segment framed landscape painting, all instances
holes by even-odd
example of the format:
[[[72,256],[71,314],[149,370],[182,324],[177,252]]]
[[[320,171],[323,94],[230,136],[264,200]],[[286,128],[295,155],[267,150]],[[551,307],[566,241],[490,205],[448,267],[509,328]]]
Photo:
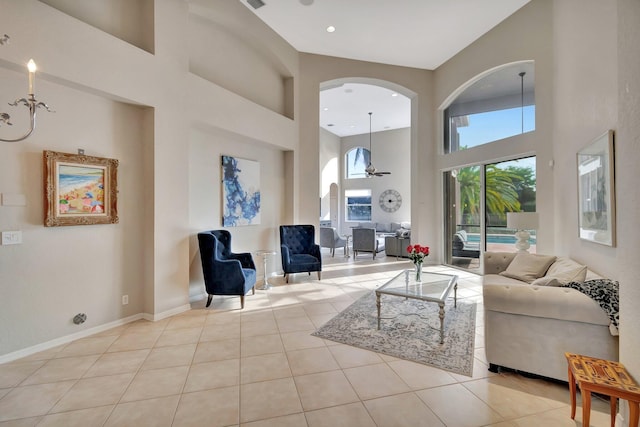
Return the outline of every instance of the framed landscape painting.
[[[615,246],[615,219],[614,160],[614,130],[609,130],[578,152],[577,160],[578,174],[579,235],[581,239],[609,246]]]
[[[118,160],[50,151],[43,151],[44,177],[45,214],[44,223],[45,227],[118,223],[119,219],[117,211],[117,174]]]
[[[222,155],[222,205],[223,209],[222,218],[222,225],[226,227],[230,227],[260,224],[260,164],[256,161]]]

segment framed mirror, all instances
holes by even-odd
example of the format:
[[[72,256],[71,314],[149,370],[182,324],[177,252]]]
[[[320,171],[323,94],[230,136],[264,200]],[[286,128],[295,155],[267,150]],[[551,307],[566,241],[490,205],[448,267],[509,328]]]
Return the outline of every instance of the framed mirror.
[[[587,146],[577,153],[579,228],[579,237],[585,240],[609,246],[615,246],[615,209],[614,172],[614,130],[610,130],[594,140]]]

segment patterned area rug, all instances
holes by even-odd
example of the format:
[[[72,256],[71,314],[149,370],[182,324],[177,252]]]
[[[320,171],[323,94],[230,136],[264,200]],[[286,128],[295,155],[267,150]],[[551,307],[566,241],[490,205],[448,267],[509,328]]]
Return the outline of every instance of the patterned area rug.
[[[316,331],[312,335],[325,339],[432,366],[463,375],[472,376],[473,370],[475,330],[476,304],[463,303],[459,300],[456,308],[453,307],[453,299],[449,298],[445,306],[444,343],[440,345],[440,323],[438,315],[439,306],[435,303],[385,295],[381,295],[381,329],[377,331],[377,316],[375,292],[371,292],[359,299]]]

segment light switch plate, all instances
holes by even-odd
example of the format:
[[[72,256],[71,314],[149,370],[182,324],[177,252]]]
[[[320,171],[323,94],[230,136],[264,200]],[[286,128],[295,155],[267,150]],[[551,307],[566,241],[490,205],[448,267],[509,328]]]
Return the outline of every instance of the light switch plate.
[[[2,239],[2,245],[8,245],[21,244],[22,242],[22,232],[20,231],[4,231],[1,233]]]

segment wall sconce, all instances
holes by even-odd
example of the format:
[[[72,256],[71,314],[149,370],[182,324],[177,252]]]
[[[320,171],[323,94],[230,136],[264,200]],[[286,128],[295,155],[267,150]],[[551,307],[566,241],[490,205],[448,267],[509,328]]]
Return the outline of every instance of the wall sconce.
[[[515,245],[519,253],[527,253],[530,246],[529,240],[530,236],[529,230],[538,230],[538,216],[537,212],[507,212],[507,228],[513,229],[517,230],[515,234],[517,241]]]
[[[34,131],[36,124],[36,110],[41,107],[45,109],[49,112],[53,111],[43,102],[38,102],[35,97],[34,93],[35,73],[37,68],[35,63],[32,58],[27,65],[29,73],[28,74],[29,83],[28,90],[28,97],[16,99],[13,103],[8,104],[12,106],[23,105],[29,108],[30,120],[30,128],[23,136],[13,139],[6,139],[0,138],[0,142],[17,142],[26,139]],[[0,112],[0,124],[12,125],[9,113]],[[2,45],[8,42],[9,36],[5,35],[0,40]]]

